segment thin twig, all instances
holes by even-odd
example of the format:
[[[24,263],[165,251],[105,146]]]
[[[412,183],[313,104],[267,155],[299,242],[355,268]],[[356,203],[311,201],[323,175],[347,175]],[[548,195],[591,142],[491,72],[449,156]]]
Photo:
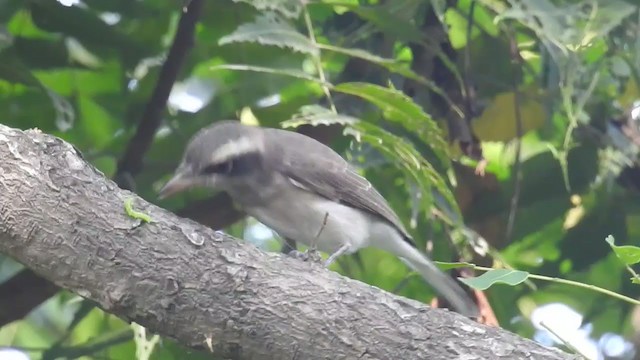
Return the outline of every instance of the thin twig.
[[[640,281],[640,275],[629,265],[625,264],[625,266],[628,271],[633,277],[634,278],[638,281]]]
[[[465,105],[466,107],[465,112],[465,116],[468,123],[470,118],[474,117],[474,106],[473,102],[475,101],[474,94],[471,83],[471,70],[470,49],[469,47],[474,20],[474,16],[476,1],[472,0],[467,21],[466,38],[466,42],[464,51],[463,74],[463,86]]]
[[[640,301],[630,297],[620,294],[610,290],[599,287],[594,285],[586,284],[575,281],[560,278],[534,274],[528,273],[527,277],[530,279],[545,281],[550,282],[563,284],[590,290],[630,303],[634,305],[640,305]],[[491,271],[496,269],[490,268],[480,266],[472,265],[474,270],[487,271]]]
[[[0,327],[13,321],[21,319],[31,312],[34,308],[38,306],[43,302],[56,294],[61,288],[36,274],[31,269],[24,269],[11,278],[0,284]]]
[[[179,22],[178,27],[166,60],[163,64],[153,93],[144,110],[142,117],[134,135],[128,144],[123,156],[119,162],[114,181],[122,188],[133,189],[133,183],[132,178],[142,169],[142,161],[154,138],[155,134],[161,123],[167,101],[189,49],[193,46],[196,25],[204,4],[204,0],[192,0],[184,10]]]
[[[523,130],[521,108],[521,95],[518,87],[518,83],[522,70],[522,59],[518,50],[518,46],[512,27],[506,27],[507,35],[509,39],[509,45],[512,65],[514,70],[512,78],[512,89],[514,93],[514,106],[516,126],[515,153],[515,160],[513,168],[514,172],[514,190],[511,198],[508,218],[505,236],[506,243],[509,243],[512,235],[521,191],[522,179],[521,150]]]
[[[46,349],[43,353],[43,358],[53,355],[57,358],[68,358],[72,359],[84,356],[93,355],[98,352],[119,344],[130,341],[133,337],[133,332],[128,328],[111,335],[102,341],[92,342],[76,346],[57,348],[49,354],[47,352],[52,349]],[[39,351],[34,349],[33,349],[29,351]]]
[[[399,294],[399,293],[402,289],[408,285],[409,281],[416,277],[418,277],[418,274],[414,272],[410,272],[399,282],[397,284],[391,291],[394,294]]]
[[[329,215],[329,214],[330,213],[326,212],[321,226],[315,237],[315,240],[317,240],[320,236],[325,228],[326,227]],[[315,244],[314,245],[315,247]]]
[[[299,70],[280,69],[246,64],[222,64],[210,67],[209,70],[213,71],[220,70],[226,70],[249,71],[272,74],[287,76],[303,80],[310,81],[320,84],[324,88],[330,89],[333,85]]]
[[[589,358],[575,347],[567,340],[563,338],[555,331],[550,327],[547,325],[542,321],[540,321],[540,325],[553,335],[559,339],[567,348],[586,359],[590,359]]]
[[[331,110],[335,113],[337,113],[337,110],[332,98],[329,88],[326,84],[327,84],[326,77],[322,66],[320,54],[316,57],[313,57],[313,60],[316,66],[320,80],[323,84],[322,87],[328,102],[329,102]],[[317,41],[315,36],[312,22],[306,5],[303,6],[303,10],[305,22],[309,36],[310,41],[317,47]]]
[[[465,155],[473,155],[474,147],[479,141],[473,133],[470,125],[477,112],[476,105],[476,94],[471,77],[471,67],[470,44],[472,32],[474,24],[474,16],[476,4],[475,0],[471,2],[467,20],[466,37],[466,42],[464,51],[463,66],[463,97],[465,105],[464,124],[468,128],[469,138],[465,141],[468,141],[470,147],[465,151],[470,153]],[[475,169],[475,174],[481,176],[485,176],[485,169],[487,165],[487,161],[482,155],[481,145],[478,144],[480,158]]]

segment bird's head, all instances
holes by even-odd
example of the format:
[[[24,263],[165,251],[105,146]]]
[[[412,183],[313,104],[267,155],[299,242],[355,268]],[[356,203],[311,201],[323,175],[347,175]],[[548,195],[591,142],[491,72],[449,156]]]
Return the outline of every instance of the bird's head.
[[[160,198],[165,198],[193,187],[207,187],[223,190],[230,186],[243,182],[253,174],[262,168],[264,145],[264,137],[260,128],[243,125],[236,121],[222,121],[199,131],[188,144],[181,162],[173,176],[160,191]]]

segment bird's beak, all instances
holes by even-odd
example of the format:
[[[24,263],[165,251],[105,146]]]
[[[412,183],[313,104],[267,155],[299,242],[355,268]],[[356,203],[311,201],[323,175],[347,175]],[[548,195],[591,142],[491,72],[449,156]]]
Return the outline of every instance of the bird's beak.
[[[177,172],[163,187],[159,192],[159,199],[164,199],[177,193],[181,192],[185,190],[193,185],[189,178],[186,177],[183,173]]]

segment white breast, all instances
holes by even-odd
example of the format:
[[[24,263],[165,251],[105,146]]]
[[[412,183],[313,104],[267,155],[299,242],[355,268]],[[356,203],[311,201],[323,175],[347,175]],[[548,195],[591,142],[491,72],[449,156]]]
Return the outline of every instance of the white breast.
[[[266,204],[244,209],[252,216],[275,231],[281,236],[300,242],[308,246],[315,244],[319,250],[332,254],[344,244],[350,244],[350,253],[368,245],[371,233],[373,217],[365,212],[329,200],[293,186],[288,186]]]

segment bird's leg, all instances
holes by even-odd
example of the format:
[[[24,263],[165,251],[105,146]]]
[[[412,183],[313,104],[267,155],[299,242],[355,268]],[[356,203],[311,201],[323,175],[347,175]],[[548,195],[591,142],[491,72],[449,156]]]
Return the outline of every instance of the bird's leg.
[[[284,238],[284,243],[281,249],[281,252],[298,259],[302,261],[307,261],[308,259],[306,252],[302,252],[298,250],[297,249],[296,241],[288,238]]]
[[[297,246],[296,241],[288,238],[283,238],[283,243],[280,251],[284,254],[288,254],[293,251],[297,251]]]
[[[302,261],[310,261],[316,263],[322,262],[322,259],[318,251],[313,247],[308,248],[306,251],[302,252],[298,250],[294,247],[296,242],[292,240],[285,237],[285,243],[283,246],[281,251],[288,254],[290,256]]]
[[[307,250],[306,253],[309,259],[313,261],[319,263],[323,261],[320,254],[317,250],[317,242],[319,238],[326,226],[328,219],[330,213],[326,212],[321,225],[311,245]]]
[[[311,261],[315,263],[323,262],[321,256],[317,249],[317,245],[316,244],[318,239],[322,233],[327,224],[329,213],[327,212],[324,217],[323,221],[320,228],[309,247],[304,253],[301,252],[292,247],[294,249],[287,253],[291,256],[303,261]],[[295,244],[295,241],[285,238],[285,243],[286,243],[283,247],[283,252],[287,245]]]
[[[307,250],[303,252],[296,250],[292,250],[287,254],[290,256],[302,261],[310,261],[316,263],[321,263],[322,259],[319,252],[315,249],[309,248]]]
[[[325,267],[329,267],[336,259],[347,252],[350,248],[350,244],[343,244],[338,250],[331,254],[324,264]]]

